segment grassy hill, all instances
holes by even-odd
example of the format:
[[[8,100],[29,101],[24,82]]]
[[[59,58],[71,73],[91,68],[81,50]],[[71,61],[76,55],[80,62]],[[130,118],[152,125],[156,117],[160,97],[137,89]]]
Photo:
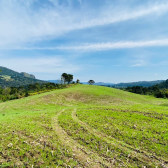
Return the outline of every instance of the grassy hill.
[[[0,165],[11,167],[62,167],[126,167],[161,167],[166,168],[168,165],[168,100],[139,95],[111,88],[98,86],[80,85],[76,85],[69,88],[50,92],[18,100],[11,101],[0,104]]]
[[[9,69],[5,67],[0,66],[0,71],[1,69],[0,76],[0,85],[2,88],[7,87],[15,87],[24,86],[29,84],[40,83],[45,83],[47,82],[35,79],[35,76],[33,75],[28,74],[24,72],[20,73],[17,72]]]

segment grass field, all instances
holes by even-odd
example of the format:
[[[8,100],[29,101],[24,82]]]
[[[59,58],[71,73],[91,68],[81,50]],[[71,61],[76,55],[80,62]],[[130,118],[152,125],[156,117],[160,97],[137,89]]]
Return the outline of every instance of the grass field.
[[[50,92],[17,100],[0,103],[0,167],[64,167],[70,168],[75,167],[92,167],[97,168],[102,167],[106,168],[115,167],[129,167],[152,168],[159,167],[168,168],[168,100],[164,99],[159,99],[149,96],[138,95],[110,88],[98,86],[76,85],[69,88]]]

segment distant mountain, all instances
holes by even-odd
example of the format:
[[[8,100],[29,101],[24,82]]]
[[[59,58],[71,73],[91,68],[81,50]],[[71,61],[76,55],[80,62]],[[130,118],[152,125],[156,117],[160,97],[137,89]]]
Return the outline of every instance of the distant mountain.
[[[114,84],[114,83],[97,82],[93,85],[97,85],[102,86],[107,86],[117,88],[123,88],[135,86],[140,86],[147,87],[152,86],[163,82],[166,80],[158,80],[156,81],[141,81],[137,82],[123,83]],[[61,82],[60,80],[48,80],[48,82],[58,83],[62,83]],[[88,84],[88,82],[80,82],[83,84]]]
[[[61,82],[61,80],[48,80],[48,82],[60,84]]]
[[[166,80],[158,80],[156,81],[141,81],[137,82],[125,83],[121,83],[112,85],[112,87],[119,88],[123,88],[135,86],[140,86],[147,87],[155,85],[165,81]]]
[[[29,84],[40,83],[47,83],[46,81],[42,81],[42,80],[35,79],[35,76],[24,72],[20,73],[12,70],[5,67],[0,66],[0,71],[1,69],[0,76],[0,87],[4,88],[5,87],[14,87],[25,86]]]
[[[36,79],[34,75],[26,73],[27,72],[21,72],[20,74],[24,77],[26,77]]]
[[[100,82],[96,82],[95,85],[99,85],[103,86],[110,85],[114,85],[114,83],[108,83]]]
[[[165,81],[166,80],[158,80],[156,81],[141,81],[137,82],[123,83],[119,83],[117,84],[111,83],[97,82],[93,85],[96,85],[107,86],[117,88],[123,88],[135,86],[140,86],[147,87],[155,85]],[[81,82],[84,84],[89,84],[86,82]]]
[[[105,86],[110,85],[114,85],[114,83],[107,83],[101,82],[97,82],[93,85]],[[88,84],[88,82],[80,82],[83,84]]]

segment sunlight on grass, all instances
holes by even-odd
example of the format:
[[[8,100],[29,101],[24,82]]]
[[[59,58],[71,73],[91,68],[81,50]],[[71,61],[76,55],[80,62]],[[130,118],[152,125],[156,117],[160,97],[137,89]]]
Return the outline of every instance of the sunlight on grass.
[[[61,167],[95,167],[93,166],[102,167],[141,167],[145,166],[150,167],[166,167],[168,163],[168,101],[164,99],[159,99],[149,96],[144,96],[105,87],[82,85],[77,85],[66,89],[57,90],[29,97],[23,99],[0,103],[0,165],[3,167],[47,167],[45,166],[54,167],[56,166]],[[55,130],[53,124],[55,116],[61,111],[63,112],[58,116],[58,124],[67,134],[67,139],[60,139],[59,135]],[[69,139],[73,145],[76,144],[76,149],[66,142]],[[86,155],[90,159],[81,159]]]

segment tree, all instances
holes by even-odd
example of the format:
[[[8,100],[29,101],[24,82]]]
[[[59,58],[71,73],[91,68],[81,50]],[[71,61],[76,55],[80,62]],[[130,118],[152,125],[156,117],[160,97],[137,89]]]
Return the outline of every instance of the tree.
[[[18,91],[17,87],[11,87],[11,91],[10,94],[16,94]]]
[[[0,85],[0,94],[2,94],[3,90]]]
[[[34,85],[34,89],[38,91],[39,89],[40,91],[40,84],[39,83],[35,83]]]
[[[71,74],[66,74],[68,75],[67,79],[68,85],[72,80],[73,82],[73,75]]]
[[[80,83],[80,81],[81,80],[77,79],[76,83]]]
[[[66,82],[68,82],[68,85],[73,79],[73,75],[71,74],[64,73],[61,75],[61,79],[65,85]]]
[[[94,80],[90,80],[87,82],[91,85],[92,85],[96,82]]]
[[[6,87],[7,88],[3,89],[2,94],[7,96],[10,95],[11,89],[12,88]]]
[[[67,73],[63,73],[61,76],[61,82],[62,80],[64,85],[67,81],[68,75]]]

